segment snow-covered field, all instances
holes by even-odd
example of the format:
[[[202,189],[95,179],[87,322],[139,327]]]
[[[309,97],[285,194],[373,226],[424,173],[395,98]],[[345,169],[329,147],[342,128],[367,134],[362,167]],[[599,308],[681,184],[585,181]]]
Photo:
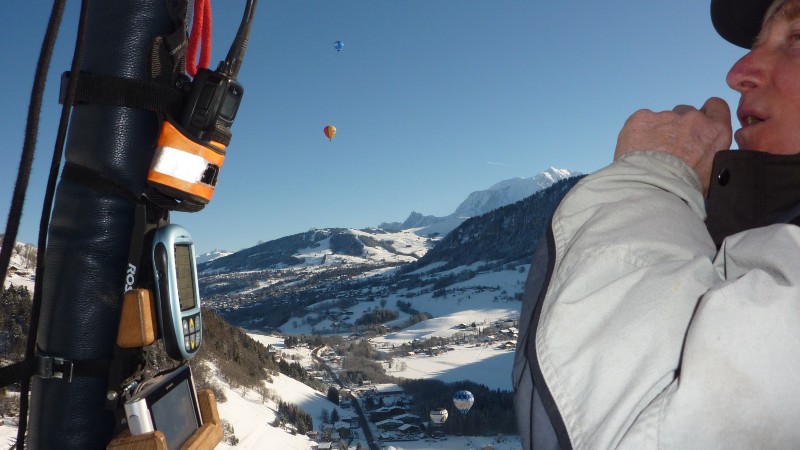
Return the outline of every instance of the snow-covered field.
[[[272,401],[263,402],[260,395],[252,391],[241,392],[225,388],[227,401],[218,403],[218,409],[221,419],[232,424],[235,436],[239,441],[237,445],[233,446],[225,442],[218,444],[217,449],[256,449],[277,448],[291,450],[308,450],[311,440],[304,435],[293,435],[285,430],[270,425],[276,417],[276,407]],[[285,401],[298,405],[318,421],[322,407],[330,408],[331,403],[320,393],[284,375],[273,377],[273,383],[267,386]],[[279,443],[279,446],[270,447],[270,443]]]
[[[518,436],[482,437],[456,436],[449,436],[444,439],[440,440],[429,439],[417,441],[392,443],[381,447],[386,450],[416,450],[449,449],[470,449],[479,450],[488,445],[492,445],[494,450],[518,450],[522,447]]]
[[[34,285],[35,285],[34,278],[34,274],[31,272],[26,271],[7,275],[6,280],[6,286],[14,285],[15,286],[23,286],[27,287],[30,292],[33,293]]]
[[[521,303],[508,293],[521,292],[527,272],[527,266],[519,266],[523,269],[505,270],[495,272],[479,273],[472,279],[448,286],[449,294],[445,297],[435,297],[429,292],[400,291],[385,297],[387,307],[396,308],[397,301],[410,302],[417,311],[430,313],[434,318],[404,329],[375,339],[375,342],[386,342],[397,345],[417,339],[426,339],[432,337],[449,337],[459,332],[458,324],[476,322],[480,327],[501,319],[513,319],[519,316]],[[326,320],[316,323],[313,327],[304,323],[303,318],[295,318],[279,327],[284,333],[296,335],[310,335],[330,327],[332,322]],[[367,311],[379,307],[375,302],[361,302],[349,308],[354,317],[359,317]],[[408,314],[402,313],[398,319],[386,324],[391,325],[399,324],[409,318]],[[459,270],[471,269],[460,266]],[[309,312],[308,316],[317,315]],[[482,264],[476,263],[476,267]]]
[[[521,303],[507,293],[521,291],[528,269],[524,266],[522,272],[518,269],[478,274],[472,279],[449,286],[450,293],[447,298],[433,297],[433,293],[420,293],[409,299],[405,291],[386,297],[387,305],[393,307],[398,300],[411,302],[415,309],[432,314],[433,318],[401,330],[370,339],[376,347],[395,347],[415,341],[438,337],[449,338],[466,332],[460,327],[464,324],[475,324],[478,329],[484,328],[498,321],[518,319]],[[498,342],[466,345],[451,345],[452,350],[433,357],[420,355],[396,358],[392,368],[387,369],[390,375],[403,378],[430,378],[448,382],[468,380],[485,385],[493,389],[511,390],[511,368],[513,361],[513,351],[498,348]],[[332,321],[326,319],[310,327],[301,320],[294,319],[280,327],[285,333],[297,335],[318,332],[330,326]],[[374,302],[361,302],[347,309],[353,313],[352,317],[358,317],[368,310],[378,307]],[[408,319],[408,314],[401,313],[400,318],[388,324],[398,324]]]
[[[282,353],[286,357],[298,362],[306,368],[310,365],[312,360],[311,351],[308,347],[304,347],[286,348],[284,342],[284,337],[273,335],[266,335],[255,333],[248,333],[249,336],[265,346],[271,346]]]
[[[404,370],[398,370],[388,369],[387,374],[393,376],[403,378],[428,379],[436,379],[449,383],[467,380],[482,384],[492,389],[512,390],[511,377],[511,369],[513,362],[514,352],[510,350],[502,350],[489,345],[470,345],[466,346],[455,346],[453,350],[434,357],[419,355],[394,359],[393,368],[404,367]]]

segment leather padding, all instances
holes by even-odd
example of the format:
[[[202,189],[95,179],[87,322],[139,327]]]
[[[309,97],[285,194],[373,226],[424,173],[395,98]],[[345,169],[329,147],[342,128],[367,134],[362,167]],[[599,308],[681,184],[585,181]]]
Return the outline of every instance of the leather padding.
[[[122,302],[131,232],[134,224],[135,206],[131,199],[94,189],[69,179],[62,179],[58,184],[48,236],[45,273],[42,282],[42,305],[37,346],[45,354],[78,360],[112,358]],[[76,105],[72,112],[65,157],[68,161],[104,174],[134,192],[143,192],[146,184],[145,176],[154,151],[158,128],[156,113],[128,108],[96,105]],[[150,75],[150,49],[156,36],[169,34],[173,28],[164,0],[106,0],[90,3],[86,25],[85,48],[80,70],[90,73],[146,80]],[[28,446],[37,449],[103,449],[111,439],[115,430],[113,413],[104,409],[107,380],[99,377],[75,377],[71,383],[56,379],[33,378],[32,382]]]

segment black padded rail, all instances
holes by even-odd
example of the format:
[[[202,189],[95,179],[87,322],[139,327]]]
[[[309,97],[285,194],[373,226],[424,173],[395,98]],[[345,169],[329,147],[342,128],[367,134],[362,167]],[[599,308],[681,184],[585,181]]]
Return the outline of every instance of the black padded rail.
[[[136,205],[131,199],[92,188],[90,184],[62,178],[57,188],[51,222],[48,230],[47,263],[42,283],[43,293],[38,338],[38,348],[43,354],[76,360],[102,360],[112,358],[123,295],[127,261]],[[86,104],[76,105],[72,113],[66,148],[66,161],[102,174],[132,192],[144,192],[146,172],[154,151],[159,122],[155,113],[131,108]],[[97,376],[74,376],[71,382],[55,378],[45,379],[36,377],[32,379],[28,447],[36,449],[103,449],[114,435],[114,415],[104,408],[107,379]],[[106,0],[91,2],[88,10],[84,56],[80,69],[89,73],[145,80],[149,78],[150,49],[155,36],[170,34],[173,26],[164,0]]]

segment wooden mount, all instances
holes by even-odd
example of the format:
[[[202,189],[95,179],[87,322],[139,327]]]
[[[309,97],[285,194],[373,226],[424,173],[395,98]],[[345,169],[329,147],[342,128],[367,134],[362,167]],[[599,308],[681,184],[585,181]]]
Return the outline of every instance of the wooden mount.
[[[209,390],[200,390],[197,394],[203,425],[191,435],[179,450],[212,450],[222,441],[223,435],[222,426],[213,392]],[[108,444],[105,450],[169,450],[163,433],[158,431],[132,436],[129,431],[125,430]]]

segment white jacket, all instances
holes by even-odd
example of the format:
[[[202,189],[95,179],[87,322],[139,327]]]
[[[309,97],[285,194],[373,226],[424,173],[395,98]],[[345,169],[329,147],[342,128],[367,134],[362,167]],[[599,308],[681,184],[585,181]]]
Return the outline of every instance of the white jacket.
[[[706,229],[704,203],[697,174],[677,158],[658,152],[637,152],[581,180],[558,207],[552,221],[555,265],[543,302],[535,339],[539,367],[574,448],[753,449],[800,448],[800,227],[782,224],[749,230],[730,236],[718,252]]]

